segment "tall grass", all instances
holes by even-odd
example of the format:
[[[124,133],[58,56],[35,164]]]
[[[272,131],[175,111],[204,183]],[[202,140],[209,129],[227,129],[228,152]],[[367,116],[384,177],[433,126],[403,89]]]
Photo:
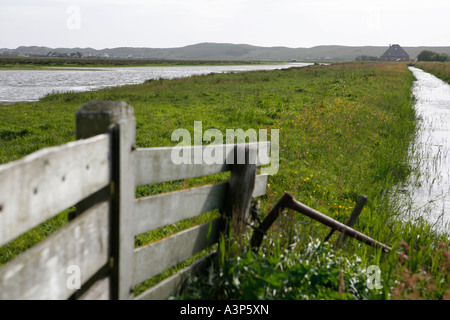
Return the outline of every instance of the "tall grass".
[[[450,84],[450,62],[428,62],[421,61],[414,63],[414,66],[423,69],[423,70],[432,74],[446,82]]]
[[[326,227],[294,212],[287,212],[280,217],[264,239],[261,252],[230,256],[221,263],[216,263],[207,275],[190,284],[184,297],[207,298],[234,298],[289,299],[293,298],[334,299],[374,299],[407,298],[416,288],[407,287],[411,278],[425,280],[432,288],[420,290],[419,298],[441,299],[448,294],[448,236],[440,234],[424,220],[412,221],[401,219],[402,213],[392,197],[392,188],[404,181],[415,171],[410,165],[409,144],[416,132],[416,116],[412,107],[411,88],[414,78],[406,65],[393,63],[350,63],[269,71],[260,71],[232,74],[213,74],[180,79],[149,81],[145,83],[82,93],[67,93],[50,95],[35,103],[23,103],[0,107],[0,163],[12,161],[38,149],[71,141],[75,138],[74,125],[75,112],[83,103],[93,100],[122,100],[134,107],[137,123],[137,147],[151,147],[175,145],[169,138],[175,129],[184,128],[193,133],[194,121],[202,121],[203,130],[214,128],[224,132],[228,129],[280,129],[280,171],[270,177],[266,195],[262,198],[261,213],[266,214],[285,192],[290,192],[296,199],[341,222],[345,223],[360,194],[368,195],[368,202],[354,228],[392,247],[393,252],[386,254],[351,239],[347,240],[344,250],[336,252],[326,244],[319,245],[329,231]],[[225,180],[226,174],[159,185],[144,186],[136,191],[139,196]],[[371,292],[364,283],[367,268],[372,265],[380,267],[382,288]],[[194,223],[190,221],[138,237],[136,245],[144,244]],[[3,262],[21,251],[18,243],[0,250]],[[403,261],[399,252],[407,254],[409,259]],[[213,213],[200,219],[206,219],[218,214]]]

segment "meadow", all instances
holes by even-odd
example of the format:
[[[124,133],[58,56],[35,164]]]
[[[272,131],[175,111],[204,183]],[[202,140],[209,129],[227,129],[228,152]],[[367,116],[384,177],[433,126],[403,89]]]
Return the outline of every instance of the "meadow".
[[[268,190],[261,203],[261,213],[265,216],[286,191],[299,201],[341,222],[345,222],[360,195],[367,195],[368,201],[354,228],[393,248],[390,253],[385,253],[349,238],[342,250],[334,250],[330,244],[321,242],[330,230],[322,225],[297,213],[288,211],[278,219],[264,239],[261,250],[256,253],[240,248],[233,253],[222,254],[204,277],[193,278],[182,295],[174,298],[213,299],[428,299],[437,300],[450,298],[449,255],[449,236],[439,232],[424,219],[410,219],[393,200],[391,190],[415,173],[409,164],[409,145],[416,132],[417,121],[410,89],[415,78],[404,63],[344,63],[346,64],[319,65],[281,70],[209,75],[170,80],[151,80],[139,85],[131,85],[81,93],[66,93],[50,95],[37,102],[0,106],[0,164],[15,160],[41,148],[62,144],[75,139],[75,112],[83,103],[93,100],[122,100],[134,107],[137,124],[137,147],[175,146],[170,134],[176,129],[184,128],[193,133],[194,121],[202,121],[203,130],[214,128],[224,132],[228,129],[279,129],[280,145],[279,172],[269,177]],[[4,263],[66,223],[67,211],[0,249],[0,264]],[[138,188],[135,193],[140,196],[226,180],[226,174],[211,177]],[[197,218],[137,237],[136,242],[138,246],[199,222]],[[369,289],[366,282],[368,266],[377,266],[381,272],[381,288]],[[212,213],[199,217],[205,221],[218,213]]]

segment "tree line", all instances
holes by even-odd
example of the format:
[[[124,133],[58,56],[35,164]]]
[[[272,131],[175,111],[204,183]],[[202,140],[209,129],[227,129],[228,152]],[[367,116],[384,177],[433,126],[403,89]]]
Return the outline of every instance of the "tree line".
[[[440,54],[432,51],[426,50],[422,51],[421,51],[418,56],[418,61],[438,61],[442,62],[449,61],[449,57],[447,54],[443,53]]]
[[[419,53],[419,54],[417,58],[418,61],[439,61],[441,62],[450,61],[450,56],[444,53],[438,53],[428,50],[424,50]],[[355,58],[355,61],[379,61],[380,59],[379,57],[366,55],[362,55]]]

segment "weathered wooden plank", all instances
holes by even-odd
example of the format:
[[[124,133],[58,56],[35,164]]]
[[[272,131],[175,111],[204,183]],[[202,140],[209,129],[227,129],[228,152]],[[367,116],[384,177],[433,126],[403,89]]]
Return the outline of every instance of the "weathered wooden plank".
[[[135,203],[134,232],[137,235],[167,225],[186,219],[217,209],[221,209],[224,203],[228,183],[225,182],[214,185],[210,185],[162,194],[136,199]],[[255,179],[255,187],[253,193],[253,197],[265,196],[268,177],[268,175],[258,175]]]
[[[93,101],[85,104],[77,110],[76,117],[77,138],[84,138],[104,132],[111,132],[112,138],[112,178],[113,192],[111,202],[112,206],[111,215],[111,253],[112,257],[111,286],[111,299],[132,299],[133,261],[134,238],[133,229],[133,213],[135,196],[134,192],[135,188],[133,169],[135,145],[136,121],[133,108],[129,105],[122,101]]]
[[[115,146],[113,150],[117,152],[113,161],[113,178],[115,185],[114,195],[112,201],[113,208],[112,219],[112,231],[114,235],[112,239],[114,265],[113,278],[112,299],[133,299],[133,273],[134,269],[133,265],[134,251],[134,215],[135,185],[133,171],[133,150],[135,150],[135,121],[134,117],[122,120],[113,132],[113,141],[115,141]],[[115,293],[117,285],[117,296]]]
[[[110,278],[108,277],[104,277],[106,278],[101,279],[96,282],[84,293],[76,300],[109,300],[110,298]]]
[[[252,197],[254,197],[254,198],[262,196],[266,194],[267,185],[268,181],[268,175],[266,174],[260,174],[262,175],[257,175],[255,178],[255,182]]]
[[[109,150],[110,144],[109,135],[99,135],[89,139],[80,140],[61,146],[40,150],[22,159],[0,166],[0,246],[62,211],[74,205],[82,199],[108,185],[110,178]]]
[[[177,233],[169,237],[142,247],[135,249],[135,272],[134,285],[138,284],[187,259],[218,241],[219,234],[220,220],[217,219],[210,222],[205,223]]]
[[[83,284],[108,262],[109,246],[109,205],[106,201],[91,208],[57,232],[11,261],[0,269],[0,300],[29,299],[43,300],[54,299],[68,299],[77,289],[77,276],[80,275],[79,284]]]
[[[200,272],[204,271],[210,261],[211,258],[217,254],[216,252],[212,252],[179,271],[175,274],[164,280],[135,297],[135,300],[163,300],[169,298],[172,294],[177,294],[183,285],[191,276]]]
[[[227,186],[226,182],[218,184],[199,187],[141,198],[135,201],[135,222],[134,231],[135,235],[142,233],[170,224],[202,214],[222,207]]]
[[[230,171],[231,167],[234,162],[234,145],[231,144],[227,145],[218,145],[213,147],[221,151],[221,156],[213,161],[204,161],[200,164],[195,164],[194,157],[197,152],[204,153],[206,148],[213,148],[210,146],[165,147],[159,148],[137,148],[135,156],[135,181],[137,186],[196,177],[215,174],[223,172]],[[266,152],[269,148],[270,142],[266,141],[246,144],[258,152],[261,151]],[[190,161],[185,161],[189,163],[176,163],[173,158],[173,154],[177,157],[181,154],[190,154]],[[258,166],[268,164],[267,157],[260,157],[258,153],[256,158]]]

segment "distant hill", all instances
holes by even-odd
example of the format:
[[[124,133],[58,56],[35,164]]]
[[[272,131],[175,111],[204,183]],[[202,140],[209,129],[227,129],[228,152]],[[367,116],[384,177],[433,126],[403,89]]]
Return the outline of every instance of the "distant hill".
[[[99,50],[91,48],[54,48],[34,46],[21,46],[15,49],[0,49],[0,54],[9,55],[17,55],[46,56],[52,53],[54,56],[58,54],[74,54],[78,52],[85,57],[135,58],[156,59],[207,60],[268,60],[273,61],[302,60],[339,60],[348,61],[353,60],[357,57],[363,55],[380,57],[388,48],[388,46],[351,46],[325,45],[308,48],[270,47],[255,46],[244,44],[214,43],[201,43],[177,48],[146,48],[126,47],[110,48]],[[410,55],[411,59],[416,59],[419,53],[424,50],[428,50],[440,53],[445,53],[450,55],[450,46],[442,47],[430,47],[423,46],[419,47],[402,47]]]

